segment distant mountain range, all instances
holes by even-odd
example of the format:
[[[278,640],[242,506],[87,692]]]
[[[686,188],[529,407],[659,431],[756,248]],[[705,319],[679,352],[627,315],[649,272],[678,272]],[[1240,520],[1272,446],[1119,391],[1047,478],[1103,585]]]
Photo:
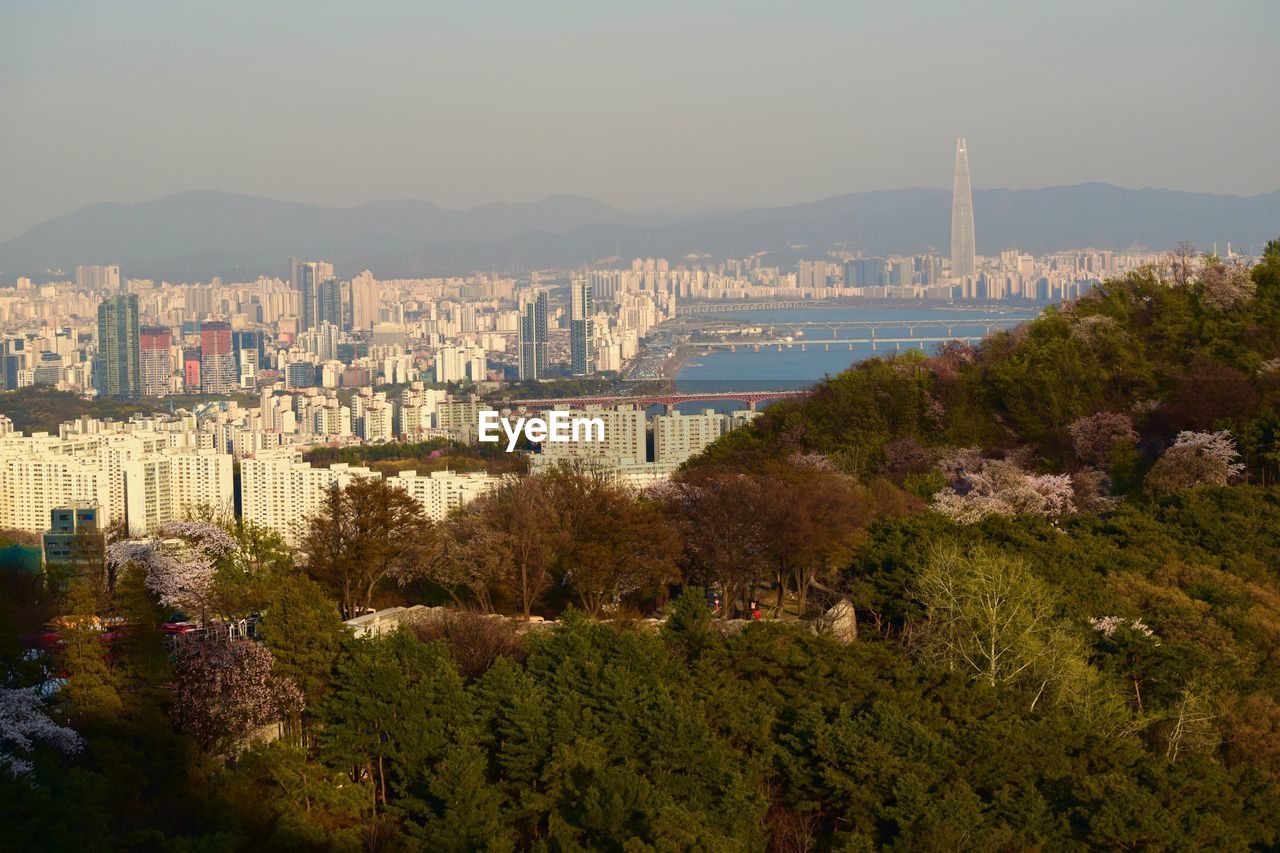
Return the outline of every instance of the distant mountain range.
[[[23,275],[45,280],[58,269],[70,274],[77,264],[121,264],[127,276],[190,280],[286,273],[289,255],[330,260],[344,276],[368,267],[381,277],[442,274],[487,269],[499,271],[580,264],[612,257],[664,257],[674,260],[696,253],[725,259],[769,251],[771,263],[787,265],[802,257],[818,258],[835,245],[882,255],[949,250],[950,191],[911,188],[849,194],[797,205],[685,216],[631,214],[590,198],[558,194],[535,202],[490,204],[468,210],[451,210],[420,200],[376,201],[349,208],[326,207],[210,191],[184,192],[148,202],[94,204],[36,226],[23,235],[0,244],[0,281]],[[1245,198],[1091,183],[1029,190],[974,190],[978,252],[984,255],[1012,247],[1037,253],[1070,248],[1167,249],[1186,239],[1203,249],[1215,242],[1255,248],[1280,235],[1280,191]]]

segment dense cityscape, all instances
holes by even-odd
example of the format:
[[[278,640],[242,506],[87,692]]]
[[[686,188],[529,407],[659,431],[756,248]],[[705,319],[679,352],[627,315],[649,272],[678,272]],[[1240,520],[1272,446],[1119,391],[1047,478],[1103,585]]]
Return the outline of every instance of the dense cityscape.
[[[525,407],[503,392],[509,383],[588,378],[621,389],[629,376],[661,380],[680,359],[656,338],[665,325],[697,334],[699,325],[673,324],[682,305],[688,318],[771,305],[877,304],[885,299],[918,304],[1038,305],[1077,299],[1103,280],[1164,263],[1163,255],[1080,250],[1038,258],[1012,249],[990,258],[975,257],[966,150],[957,143],[955,241],[951,257],[847,257],[799,262],[794,272],[767,266],[761,257],[718,263],[673,265],[665,259],[635,259],[629,268],[531,272],[527,279],[478,274],[450,279],[378,280],[368,269],[343,280],[327,262],[289,258],[289,279],[178,284],[131,279],[117,266],[77,266],[75,280],[34,285],[24,276],[0,296],[4,388],[15,390],[36,386],[119,400],[179,398],[183,405],[115,421],[86,417],[56,425],[56,435],[14,433],[12,420],[0,414],[0,528],[43,533],[53,509],[87,503],[97,507],[102,525],[125,523],[132,534],[147,535],[201,507],[241,516],[290,540],[295,522],[314,513],[328,488],[372,472],[359,466],[313,467],[302,460],[311,447],[443,440],[474,445],[479,411]],[[547,447],[533,456],[534,471],[584,457],[635,487],[662,481],[723,434],[757,415],[754,405],[731,411],[665,412],[647,417],[644,409],[624,402],[607,410],[606,441]],[[497,483],[501,474],[406,471],[389,479],[419,499],[436,521]],[[761,329],[746,322],[719,324],[701,337],[752,344]],[[655,348],[664,367],[643,371]],[[240,465],[239,490],[233,485],[232,464]]]

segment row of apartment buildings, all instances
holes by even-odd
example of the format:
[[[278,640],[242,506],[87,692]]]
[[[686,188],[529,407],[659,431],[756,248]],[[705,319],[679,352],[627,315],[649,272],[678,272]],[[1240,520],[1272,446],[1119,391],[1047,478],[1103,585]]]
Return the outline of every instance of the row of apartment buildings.
[[[237,510],[237,489],[232,455],[180,441],[184,433],[137,431],[35,436],[0,435],[0,528],[42,533],[49,529],[51,512],[62,507],[96,506],[99,529],[120,525],[136,536],[150,535],[166,524],[202,510],[229,517]],[[293,543],[303,522],[316,512],[329,487],[346,485],[353,477],[381,477],[378,472],[342,465],[322,469],[304,462],[298,449],[282,448],[243,459],[238,491],[240,518],[275,531]],[[501,482],[499,477],[478,473],[403,471],[387,480],[417,498],[430,518],[439,519]]]
[[[237,446],[233,456],[216,427],[187,414],[166,419],[151,417],[124,424],[85,419],[64,424],[57,437],[42,433],[29,436],[13,433],[10,425],[0,424],[0,528],[44,533],[55,508],[96,506],[99,528],[120,525],[136,536],[147,535],[198,510],[228,516],[234,513],[295,543],[305,521],[319,510],[327,490],[358,477],[382,477],[377,471],[338,463],[323,469],[304,462],[300,446]],[[686,459],[700,452],[726,432],[748,422],[757,413],[744,410],[723,415],[710,409],[689,415],[676,410],[648,419],[644,408],[626,405],[568,410],[572,416],[601,419],[604,426],[604,439],[545,444],[530,459],[534,473],[562,464],[584,463],[605,471],[627,485],[643,487],[669,478]],[[501,478],[483,473],[401,471],[386,480],[416,498],[430,517],[438,520],[497,485]],[[475,426],[484,403],[473,401],[434,401],[442,430],[464,440],[475,440]],[[254,411],[276,419],[289,410],[266,408]],[[273,435],[280,424],[254,424],[265,435]],[[362,403],[353,401],[360,417],[371,417],[377,407],[362,411]]]

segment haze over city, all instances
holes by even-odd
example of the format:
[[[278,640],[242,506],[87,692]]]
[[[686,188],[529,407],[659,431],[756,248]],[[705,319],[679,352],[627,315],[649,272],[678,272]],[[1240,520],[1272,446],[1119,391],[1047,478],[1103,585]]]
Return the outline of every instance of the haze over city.
[[[1270,83],[1280,77],[1272,36],[1280,27],[1280,5],[1264,0],[1234,0],[1207,6],[1191,2],[1065,2],[984,4],[980,11],[959,3],[649,4],[553,3],[239,3],[200,7],[159,2],[10,4],[0,15],[0,96],[8,131],[0,139],[0,241],[43,221],[99,201],[142,201],[189,189],[217,189],[285,200],[345,205],[386,198],[419,198],[455,208],[574,192],[629,210],[677,212],[795,203],[853,191],[913,186],[949,187],[948,147],[961,134],[983,155],[974,164],[975,187],[1034,187],[1095,181],[1247,196],[1280,188],[1280,163],[1273,155],[1280,117]]]

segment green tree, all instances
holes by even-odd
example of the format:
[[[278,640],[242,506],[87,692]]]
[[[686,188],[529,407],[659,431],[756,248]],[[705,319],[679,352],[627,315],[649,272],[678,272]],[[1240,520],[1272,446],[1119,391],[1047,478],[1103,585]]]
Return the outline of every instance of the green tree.
[[[80,721],[110,721],[120,714],[123,704],[117,685],[107,661],[107,638],[97,612],[97,595],[88,583],[73,583],[68,592],[66,603],[67,614],[59,620],[62,665],[67,674],[67,682],[62,692],[62,698],[70,718]]]
[[[422,574],[437,548],[437,531],[418,501],[402,490],[380,479],[357,478],[343,488],[331,488],[319,512],[307,522],[299,549],[304,558],[304,569],[308,575],[326,587],[337,599],[344,618],[352,618],[369,610],[377,594],[389,582],[406,582]]]
[[[323,727],[319,733],[321,753],[332,766],[346,769],[354,782],[371,781],[368,801],[384,812],[393,799],[408,795],[422,768],[440,762],[450,745],[471,730],[471,704],[460,677],[442,644],[420,642],[403,630],[387,637],[349,640],[337,664],[334,690],[321,708]]]
[[[497,853],[514,849],[513,833],[504,816],[504,798],[498,789],[487,782],[485,755],[472,744],[453,744],[447,748],[441,762],[424,782],[421,796],[411,797],[405,807],[410,819],[409,833],[420,838],[434,850],[457,852],[482,850]]]
[[[331,691],[334,665],[348,632],[342,622],[336,605],[326,596],[322,587],[305,576],[295,576],[280,584],[273,593],[266,607],[260,627],[263,638],[274,654],[276,670],[296,684],[306,698],[308,707],[313,707]]]
[[[1070,664],[1083,656],[1082,645],[1058,622],[1059,604],[1052,590],[1032,574],[1024,560],[1001,554],[990,548],[978,548],[965,552],[953,545],[938,545],[932,550],[928,563],[921,567],[914,582],[915,596],[925,608],[924,643],[930,654],[943,665],[965,671],[993,687],[1002,684],[1028,683],[1035,691],[1032,708],[1045,690],[1080,671]]]

